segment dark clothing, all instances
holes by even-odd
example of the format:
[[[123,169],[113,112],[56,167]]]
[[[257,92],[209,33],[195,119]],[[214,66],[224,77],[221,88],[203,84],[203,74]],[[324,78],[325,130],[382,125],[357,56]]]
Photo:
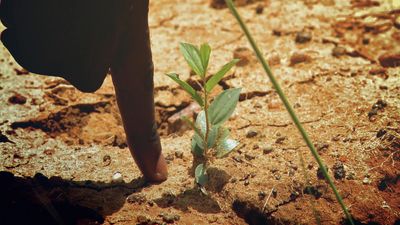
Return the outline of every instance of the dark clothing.
[[[1,40],[19,64],[30,72],[46,75],[59,76],[64,78],[81,91],[88,92],[93,92],[100,87],[116,56],[119,41],[128,28],[133,29],[128,22],[134,19],[132,14],[135,0],[2,0],[0,6],[0,18],[7,29],[2,33]]]

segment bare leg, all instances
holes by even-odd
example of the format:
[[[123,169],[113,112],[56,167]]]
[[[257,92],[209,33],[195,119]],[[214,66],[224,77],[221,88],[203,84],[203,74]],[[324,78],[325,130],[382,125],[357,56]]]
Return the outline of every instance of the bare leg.
[[[153,68],[147,18],[148,12],[148,0],[136,0],[133,7],[133,19],[129,23],[129,27],[123,35],[116,60],[112,67],[112,77],[116,92],[117,100],[124,126],[130,151],[136,162],[146,179],[152,182],[161,182],[167,179],[167,166],[164,158],[161,152],[161,146],[159,137],[156,128],[154,107],[153,84]]]

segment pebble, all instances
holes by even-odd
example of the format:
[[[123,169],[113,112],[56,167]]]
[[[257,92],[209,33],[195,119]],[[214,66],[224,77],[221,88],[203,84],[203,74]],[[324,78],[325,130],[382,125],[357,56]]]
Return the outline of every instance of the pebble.
[[[264,147],[263,150],[263,154],[269,154],[273,152],[273,147],[271,146],[266,146],[268,147]]]
[[[241,60],[235,65],[240,66],[245,66],[250,63],[251,59],[252,61],[253,54],[251,50],[245,47],[238,47],[240,48],[236,48],[233,53],[233,58]]]
[[[248,186],[249,184],[249,180],[245,180],[244,183],[245,186]]]
[[[370,184],[371,182],[371,180],[367,177],[366,176],[363,180],[363,184]]]
[[[249,161],[250,161],[256,158],[256,157],[247,153],[245,155],[245,159]]]
[[[147,200],[145,195],[141,193],[134,193],[130,195],[129,195],[126,200],[128,203],[132,204],[136,203],[138,204],[142,204],[146,202]]]
[[[347,54],[347,50],[343,47],[339,46],[337,46],[333,48],[332,51],[332,56],[337,57],[339,57]]]
[[[164,222],[169,223],[173,223],[180,220],[180,216],[176,214],[161,213],[160,215],[162,218]]]
[[[181,151],[175,151],[175,157],[181,159],[183,158],[183,152]]]
[[[262,14],[264,10],[264,6],[262,4],[258,4],[255,10],[256,12],[256,14]]]
[[[27,98],[22,95],[18,93],[14,93],[14,95],[9,98],[8,101],[10,103],[14,104],[18,104],[22,105],[26,103],[27,99]]]
[[[341,179],[345,178],[346,174],[345,168],[343,164],[344,163],[338,162],[332,167],[332,171],[333,169],[335,179],[341,180]]]
[[[287,138],[288,137],[280,137],[276,139],[275,143],[278,144],[282,144]]]
[[[119,172],[115,172],[112,177],[112,181],[115,182],[123,182],[123,177],[121,173]]]
[[[298,43],[306,43],[310,41],[311,41],[312,37],[312,34],[310,32],[306,31],[301,31],[296,34],[295,42]]]
[[[260,201],[261,200],[265,199],[266,195],[267,194],[263,191],[261,191],[258,193],[258,197]]]
[[[378,59],[380,63],[383,67],[396,67],[400,66],[400,53],[396,54],[387,53],[382,55],[378,58]]]
[[[324,151],[328,149],[329,148],[329,144],[327,143],[317,143],[316,146],[315,146],[318,152]]]
[[[168,161],[173,161],[174,159],[174,155],[170,154],[168,155],[164,158]]]
[[[248,138],[252,138],[258,135],[258,132],[256,131],[251,130],[247,132],[246,137]]]
[[[109,155],[105,155],[103,158],[103,166],[109,166],[111,163],[111,157]]]
[[[243,160],[241,156],[233,156],[232,158],[237,162],[241,163],[242,161],[243,163]]]
[[[298,52],[294,52],[290,58],[290,66],[293,66],[300,63],[307,62],[309,62],[313,59],[310,56],[304,53]]]

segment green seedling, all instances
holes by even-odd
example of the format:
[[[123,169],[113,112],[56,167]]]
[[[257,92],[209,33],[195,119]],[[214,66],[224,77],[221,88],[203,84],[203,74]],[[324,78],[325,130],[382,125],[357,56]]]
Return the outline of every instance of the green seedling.
[[[239,60],[235,59],[224,65],[218,72],[211,76],[207,76],[209,61],[211,53],[211,47],[207,44],[203,44],[199,48],[191,44],[185,43],[180,43],[180,50],[190,67],[200,79],[201,91],[197,92],[193,87],[186,82],[180,79],[178,74],[172,73],[166,74],[177,83],[201,106],[202,110],[197,116],[196,120],[192,121],[186,117],[181,118],[187,122],[190,126],[195,131],[192,139],[191,148],[195,157],[201,157],[205,160],[195,168],[195,179],[197,184],[201,187],[204,193],[204,186],[208,180],[207,169],[211,160],[215,158],[221,158],[226,156],[230,153],[240,144],[235,140],[229,138],[229,130],[222,125],[227,121],[234,111],[239,99],[241,88],[234,88],[223,91],[211,101],[210,96],[213,89],[221,80],[224,76]]]

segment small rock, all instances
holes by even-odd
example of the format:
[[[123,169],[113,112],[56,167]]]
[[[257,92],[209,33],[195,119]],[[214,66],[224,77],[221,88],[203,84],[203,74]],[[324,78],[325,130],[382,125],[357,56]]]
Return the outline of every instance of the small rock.
[[[300,63],[307,62],[309,62],[313,59],[310,56],[304,53],[299,52],[295,52],[295,54],[294,52],[290,58],[290,66],[293,66]]]
[[[396,67],[400,66],[400,53],[395,54],[387,53],[382,55],[378,58],[378,59],[380,63],[383,67]]]
[[[249,180],[245,180],[244,183],[245,186],[248,186],[249,184]]]
[[[264,10],[264,5],[260,4],[258,4],[255,10],[256,12],[256,14],[262,14]]]
[[[134,193],[130,195],[129,195],[126,200],[128,203],[133,204],[137,203],[138,204],[142,204],[146,202],[147,200],[145,195],[141,193]]]
[[[264,147],[263,150],[263,154],[269,154],[273,152],[273,147],[271,146],[266,146],[268,147]]]
[[[175,157],[181,159],[183,158],[183,152],[181,151],[175,151]]]
[[[176,214],[172,214],[162,213],[160,215],[162,218],[164,222],[169,223],[173,223],[180,220],[180,216]]]
[[[333,48],[332,51],[332,56],[337,57],[339,57],[347,54],[347,50],[343,47],[339,46],[337,46]]]
[[[304,188],[303,193],[305,194],[312,195],[316,198],[318,199],[319,198],[323,195],[323,190],[322,192],[321,187],[317,186],[318,187],[312,186],[308,186]]]
[[[260,201],[261,200],[265,199],[266,195],[267,194],[263,191],[261,191],[258,193],[258,197]]]
[[[232,158],[237,162],[242,163],[243,161],[242,157],[240,156],[233,156]]]
[[[248,138],[252,138],[258,135],[258,132],[256,131],[251,130],[247,132],[246,137]]]
[[[368,45],[370,43],[370,39],[368,38],[364,38],[363,37],[362,42],[364,45]]]
[[[272,34],[275,36],[281,36],[282,35],[282,31],[281,30],[273,29]]]
[[[236,48],[233,53],[233,58],[241,60],[235,65],[240,66],[245,66],[251,62],[249,61],[252,61],[253,54],[251,50],[245,47],[238,47],[240,48]]]
[[[174,159],[174,155],[170,154],[168,154],[165,158],[165,160],[169,161],[173,161]]]
[[[385,68],[374,68],[370,70],[369,73],[371,75],[387,75],[387,69]]]
[[[388,132],[384,129],[381,129],[377,132],[376,137],[379,138],[386,134]]]
[[[272,195],[275,199],[277,196],[277,191],[274,187],[272,190]]]
[[[275,143],[278,144],[282,144],[287,138],[288,137],[280,137],[276,139]]]
[[[236,183],[237,182],[237,178],[232,178],[230,181],[230,183]]]
[[[26,103],[27,99],[27,98],[22,95],[18,93],[14,93],[14,95],[9,98],[8,101],[10,103],[15,104],[19,104],[21,105]]]
[[[371,182],[371,180],[367,177],[366,176],[363,180],[363,184],[370,184]]]
[[[372,107],[372,109],[376,109],[380,110],[383,109],[388,105],[386,101],[382,100],[378,100]]]
[[[346,174],[345,168],[343,164],[344,163],[338,162],[332,167],[332,171],[333,169],[335,179],[339,179],[340,180],[344,178],[345,178]]]
[[[112,179],[113,182],[119,182],[117,183],[122,182],[123,182],[123,177],[121,173],[119,172],[117,172],[113,174]]]
[[[321,152],[327,150],[329,148],[329,144],[327,143],[317,143],[315,146],[318,152]]]
[[[298,43],[305,43],[311,41],[312,37],[312,34],[310,32],[306,31],[301,31],[296,34],[295,42]]]
[[[249,161],[250,161],[256,158],[256,157],[247,153],[245,155],[245,159]]]

